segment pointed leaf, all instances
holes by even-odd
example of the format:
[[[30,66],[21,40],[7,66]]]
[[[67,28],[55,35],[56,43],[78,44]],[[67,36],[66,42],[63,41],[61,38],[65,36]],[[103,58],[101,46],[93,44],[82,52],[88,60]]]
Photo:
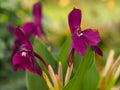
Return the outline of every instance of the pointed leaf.
[[[34,42],[34,46],[33,46],[35,51],[48,63],[46,64],[50,64],[55,71],[57,71],[57,59],[56,61],[55,56],[54,58],[50,51],[48,51],[47,46],[41,41],[37,38],[35,38]],[[42,68],[43,66],[43,65],[40,61],[41,65]]]
[[[81,86],[80,90],[96,90],[99,82],[99,74],[97,69],[94,63],[92,66],[87,72],[83,78],[83,82]]]
[[[66,72],[67,66],[68,66],[67,62],[69,50],[70,50],[71,38],[69,35],[68,37],[63,45],[62,45],[60,53],[58,57],[58,62],[59,60],[62,64],[63,70],[63,74],[67,73]],[[65,76],[64,74],[63,77]]]
[[[61,61],[63,68],[63,77],[65,77],[66,72],[68,65],[67,61],[68,59],[68,54],[70,49],[71,41],[71,36],[68,36],[66,40],[62,46],[61,49],[60,53],[58,57],[58,60]],[[75,74],[78,67],[82,58],[76,51],[75,53],[73,63],[74,63],[74,67],[72,72],[72,76]]]
[[[28,71],[26,71],[26,80],[27,90],[48,90],[47,86],[43,78],[44,77],[41,77],[36,74],[34,74]]]
[[[82,86],[83,81],[83,77],[85,76],[88,71],[92,66],[94,62],[94,52],[92,48],[90,47],[89,47],[86,53],[80,63],[77,71],[75,75],[71,81],[65,86],[63,90],[76,90],[74,89],[79,90],[80,90],[80,89]]]

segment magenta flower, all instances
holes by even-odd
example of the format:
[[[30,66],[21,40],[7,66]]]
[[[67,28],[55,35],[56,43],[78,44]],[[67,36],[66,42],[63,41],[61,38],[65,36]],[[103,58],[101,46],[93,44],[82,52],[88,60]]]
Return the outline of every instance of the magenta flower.
[[[12,55],[14,55],[18,50],[19,52],[19,49],[22,43],[17,39],[16,40],[15,38],[13,47],[13,51]],[[7,26],[7,28],[9,31],[10,32],[13,34],[16,34],[14,32],[16,28],[15,25],[14,27],[12,23],[8,23]]]
[[[41,57],[36,53],[34,51],[32,47],[31,43],[25,35],[23,31],[19,28],[16,28],[15,33],[15,34],[18,38],[18,42],[20,43],[21,47],[18,45],[18,49],[20,47],[19,51],[16,52],[13,57],[12,61],[14,66],[14,68],[15,72],[18,68],[22,68],[24,70],[29,70],[31,72],[36,73],[40,75],[42,75],[42,71],[41,68],[35,59],[35,56],[39,58],[44,63],[47,68],[47,65]]]
[[[39,37],[40,38],[45,35],[45,34],[43,30],[42,23],[42,6],[40,2],[39,2],[35,4],[34,3],[33,10],[34,20],[31,22],[26,22],[22,27],[22,28],[24,31],[27,37],[29,37],[33,35],[35,35]]]
[[[103,54],[99,47],[98,46],[99,41],[100,43],[100,39],[99,32],[96,30],[90,29],[86,29],[82,31],[80,26],[81,24],[81,16],[82,18],[81,10],[74,8],[70,13],[68,17],[68,21],[70,29],[72,36],[72,48],[76,50],[80,55],[84,55],[86,51],[87,47],[87,44],[93,46],[95,50],[98,54],[102,56]]]
[[[74,8],[70,13],[68,16],[68,21],[70,29],[72,36],[72,41],[71,46],[72,44],[71,49],[68,56],[68,63],[70,67],[72,64],[72,63],[74,56],[74,51],[76,50],[80,55],[84,55],[86,51],[87,47],[87,45],[93,46],[94,49],[96,53],[97,53],[102,56],[103,54],[101,50],[98,46],[99,41],[100,43],[100,39],[99,32],[97,30],[89,29],[91,28],[87,29],[86,29],[82,31],[80,26],[81,24],[81,19],[82,17],[81,10]]]
[[[39,37],[40,38],[45,35],[45,34],[42,27],[42,8],[41,3],[37,2],[39,3],[37,3],[33,6],[33,10],[34,20],[33,22],[28,22],[24,24],[21,28],[22,28],[26,37],[29,38],[33,35],[35,35]],[[14,42],[13,50],[13,54],[15,54],[19,49],[18,45],[19,46],[21,46],[21,42],[20,41],[16,39]],[[8,23],[7,27],[10,32],[14,34],[14,30],[17,28],[13,26],[12,23]]]

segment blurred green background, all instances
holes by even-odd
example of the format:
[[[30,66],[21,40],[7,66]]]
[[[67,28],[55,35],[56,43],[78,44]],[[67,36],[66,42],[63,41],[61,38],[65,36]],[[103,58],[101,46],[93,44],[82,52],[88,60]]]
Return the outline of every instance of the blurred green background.
[[[59,52],[58,51],[60,47],[64,41],[66,37],[70,34],[67,20],[69,12],[75,7],[80,8],[82,11],[82,22],[81,26],[83,30],[86,28],[91,28],[98,29],[100,33],[102,42],[101,41],[100,45],[104,53],[104,57],[97,56],[96,65],[97,63],[98,69],[101,71],[103,69],[108,53],[112,47],[116,52],[115,57],[117,57],[120,53],[120,1],[118,0],[0,0],[0,90],[26,90],[25,79],[25,73],[23,70],[19,70],[16,72],[13,71],[13,67],[11,62],[12,60],[12,49],[15,36],[7,30],[7,23],[11,23],[15,26],[20,26],[26,22],[28,21],[32,21],[33,19],[32,7],[37,1],[41,1],[43,8],[43,27],[45,31],[47,34],[48,38],[51,43],[53,52],[56,57]],[[117,84],[119,84],[120,83],[118,80]]]

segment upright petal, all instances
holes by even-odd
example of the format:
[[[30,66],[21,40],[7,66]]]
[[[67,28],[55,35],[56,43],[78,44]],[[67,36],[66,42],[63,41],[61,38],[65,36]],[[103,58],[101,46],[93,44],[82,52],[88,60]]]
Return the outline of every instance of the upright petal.
[[[100,38],[99,33],[97,30],[87,29],[83,31],[82,32],[84,37],[88,44],[95,46],[96,45],[100,42]]]
[[[42,22],[42,6],[40,2],[39,2],[35,4],[33,8],[34,20],[34,22],[36,26],[36,31],[35,29],[34,34],[38,36],[40,38],[42,37],[40,36],[45,36],[45,32],[43,31]]]
[[[82,15],[81,14],[81,10],[74,8],[70,13],[68,16],[68,21],[70,29],[72,34],[76,31],[74,30],[80,27]]]
[[[40,2],[39,2],[35,4],[34,3],[33,9],[33,13],[35,22],[37,23],[41,23],[42,15],[42,6]]]
[[[17,29],[16,27],[15,34],[18,38],[20,41],[21,42],[24,44],[28,44],[26,45],[30,46],[28,47],[32,49],[32,46],[29,40],[25,35],[23,31],[18,27]]]
[[[32,36],[36,28],[33,22],[28,22],[26,23],[21,27],[25,33],[25,34],[28,38]]]
[[[82,37],[74,36],[73,34],[72,39],[72,47],[75,48],[75,49],[80,55],[84,55],[86,51],[86,47],[87,49],[86,44],[83,37],[81,36]]]

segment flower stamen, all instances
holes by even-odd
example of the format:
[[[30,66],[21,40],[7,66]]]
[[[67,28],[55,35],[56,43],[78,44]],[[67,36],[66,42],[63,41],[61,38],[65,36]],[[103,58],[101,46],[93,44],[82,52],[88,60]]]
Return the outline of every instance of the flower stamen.
[[[82,33],[80,27],[78,27],[77,29],[76,27],[75,34],[80,37],[81,36],[84,34]]]
[[[22,56],[26,57],[25,56],[28,54],[26,52],[22,52]]]
[[[76,35],[79,36],[79,37],[83,35],[83,33],[78,34]]]

